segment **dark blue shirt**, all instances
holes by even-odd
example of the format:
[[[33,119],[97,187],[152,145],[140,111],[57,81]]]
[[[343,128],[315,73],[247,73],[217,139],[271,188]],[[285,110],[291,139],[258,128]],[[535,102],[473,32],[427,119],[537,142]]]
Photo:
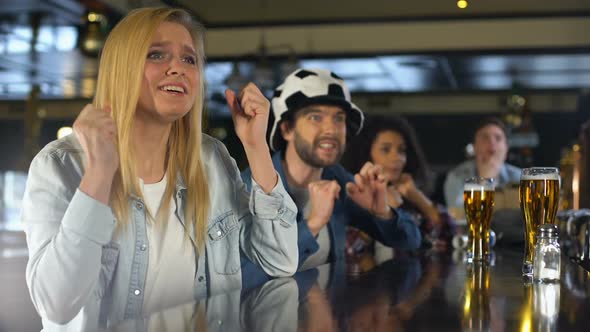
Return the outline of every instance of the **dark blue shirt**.
[[[346,241],[346,226],[350,225],[365,232],[375,239],[390,247],[402,249],[415,249],[419,247],[421,242],[421,235],[418,228],[409,215],[399,209],[394,209],[392,220],[384,220],[374,216],[351,200],[347,195],[345,188],[347,182],[353,182],[353,175],[337,164],[323,169],[322,180],[335,180],[341,187],[340,198],[336,200],[332,216],[327,225],[330,236],[331,244],[329,261],[344,260]],[[319,246],[314,236],[309,229],[301,211],[297,214],[299,257],[299,268],[307,258],[318,250]],[[280,177],[288,193],[292,195],[284,172],[280,153],[275,153],[272,158],[273,164]],[[251,173],[249,168],[242,172],[242,178],[249,190],[251,182]],[[248,269],[242,273],[248,273]],[[248,276],[243,275],[242,279]]]

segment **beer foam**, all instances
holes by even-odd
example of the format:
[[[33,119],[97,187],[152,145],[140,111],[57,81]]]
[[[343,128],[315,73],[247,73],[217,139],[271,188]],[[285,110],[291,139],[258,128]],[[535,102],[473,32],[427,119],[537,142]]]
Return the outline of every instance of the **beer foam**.
[[[492,184],[483,184],[469,183],[465,183],[464,186],[464,191],[481,191],[479,190],[488,191],[494,191],[494,185]]]
[[[560,178],[559,173],[547,173],[543,174],[533,174],[521,175],[520,181],[521,180],[560,180]]]

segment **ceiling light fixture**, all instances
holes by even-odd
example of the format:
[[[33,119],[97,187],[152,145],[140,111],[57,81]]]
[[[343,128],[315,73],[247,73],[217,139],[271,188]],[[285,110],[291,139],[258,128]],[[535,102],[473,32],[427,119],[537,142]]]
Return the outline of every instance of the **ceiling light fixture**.
[[[463,9],[467,8],[468,4],[467,0],[458,0],[457,3],[457,7],[461,9]]]
[[[227,87],[232,90],[237,91],[246,85],[248,82],[247,78],[241,73],[238,60],[232,63],[232,69],[231,73],[227,76],[224,82]]]
[[[244,54],[240,59],[236,59],[232,66],[232,71],[225,80],[226,86],[231,89],[238,90],[250,81],[254,82],[261,90],[264,94],[271,93],[278,82],[293,71],[299,67],[299,64],[294,48],[286,44],[281,44],[268,46],[265,40],[264,31],[262,31],[259,45],[255,52]],[[253,61],[253,67],[250,73],[244,73],[240,68],[239,62],[248,62]],[[286,60],[274,59],[271,58],[271,51],[279,57],[286,56]],[[284,50],[284,53],[278,53]]]
[[[267,45],[265,35],[265,28],[261,28],[260,33],[260,40],[257,49],[254,51],[243,55],[241,58],[234,61],[232,71],[225,80],[225,84],[231,89],[237,90],[245,82],[253,81],[265,95],[270,95],[278,82],[282,80],[287,75],[299,67],[295,49],[289,44]],[[245,74],[240,70],[238,62],[242,61],[246,62],[253,61],[253,68],[249,73]],[[260,0],[260,11],[263,18],[266,18],[267,6],[267,0]],[[284,60],[280,59],[283,57],[287,58]]]
[[[85,55],[92,57],[96,57],[102,48],[106,39],[106,31],[107,21],[106,16],[98,12],[90,11],[85,17],[85,22],[80,30],[78,44],[82,53]]]

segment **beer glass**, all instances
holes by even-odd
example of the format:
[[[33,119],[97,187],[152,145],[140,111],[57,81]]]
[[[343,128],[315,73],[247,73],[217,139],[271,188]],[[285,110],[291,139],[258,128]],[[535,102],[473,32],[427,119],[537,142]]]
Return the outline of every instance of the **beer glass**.
[[[464,204],[465,214],[468,226],[468,234],[467,257],[467,262],[480,261],[488,261],[490,256],[490,230],[491,218],[494,202],[494,180],[491,178],[474,177],[465,180],[464,187]]]
[[[541,225],[547,223],[554,224],[558,207],[560,184],[559,170],[557,168],[537,167],[522,169],[519,190],[519,199],[525,222],[524,238],[525,242],[525,253],[522,271],[523,275],[528,276],[532,276],[533,272],[532,261],[533,263],[533,251],[536,239],[537,228]]]

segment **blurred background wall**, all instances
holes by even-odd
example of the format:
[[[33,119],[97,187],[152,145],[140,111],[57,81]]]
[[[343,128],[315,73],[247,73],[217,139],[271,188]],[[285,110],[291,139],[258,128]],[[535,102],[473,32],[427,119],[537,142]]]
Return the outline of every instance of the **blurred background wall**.
[[[492,115],[502,118],[511,130],[509,162],[519,166],[542,165],[548,166],[571,165],[580,127],[590,114],[590,2],[583,0],[523,0],[467,1],[445,0],[394,1],[388,0],[322,0],[256,0],[176,1],[112,0],[0,0],[0,173],[25,172],[32,157],[43,146],[56,138],[60,129],[65,134],[83,105],[91,101],[96,83],[99,51],[110,29],[129,11],[137,7],[153,5],[180,6],[190,11],[207,27],[207,132],[225,142],[240,167],[246,166],[243,151],[235,135],[223,96],[224,88],[236,89],[252,80],[270,96],[273,88],[289,73],[299,67],[320,67],[332,70],[348,81],[355,102],[368,114],[403,114],[416,129],[429,161],[440,183],[449,168],[469,157],[469,145],[474,124],[482,117]],[[2,175],[3,191],[23,185],[9,185]]]

